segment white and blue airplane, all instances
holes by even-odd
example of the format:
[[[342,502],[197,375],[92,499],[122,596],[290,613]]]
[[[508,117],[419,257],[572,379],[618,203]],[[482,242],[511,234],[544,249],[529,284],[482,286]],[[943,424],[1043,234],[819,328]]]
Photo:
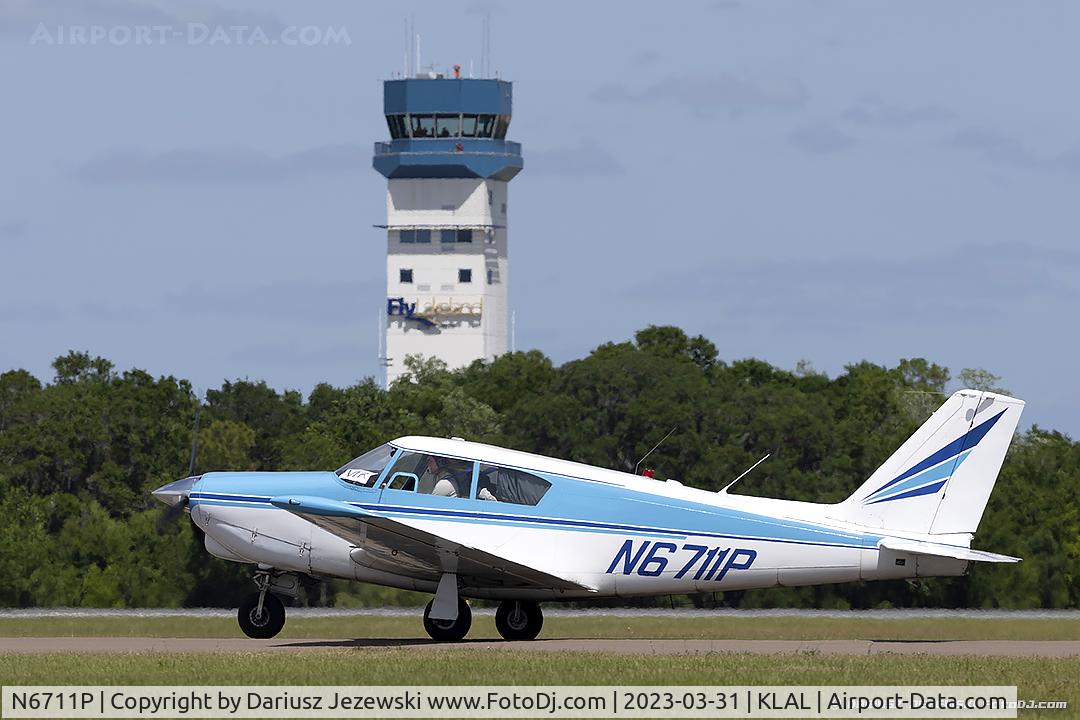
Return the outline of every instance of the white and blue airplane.
[[[334,472],[214,472],[177,481],[154,491],[155,497],[173,506],[184,506],[205,534],[205,549],[218,558],[255,565],[257,591],[238,609],[239,626],[252,638],[274,637],[285,624],[284,598],[295,598],[302,583],[321,578],[343,578],[435,594],[423,613],[425,629],[434,640],[461,640],[471,628],[471,611],[464,598],[500,599],[495,622],[500,635],[511,640],[536,638],[544,621],[539,601],[659,595],[963,574],[971,561],[1016,562],[1016,558],[975,550],[970,546],[1022,412],[1023,401],[984,391],[958,390],[846,500],[835,504],[817,504],[716,492],[454,438],[402,437],[364,454]]]

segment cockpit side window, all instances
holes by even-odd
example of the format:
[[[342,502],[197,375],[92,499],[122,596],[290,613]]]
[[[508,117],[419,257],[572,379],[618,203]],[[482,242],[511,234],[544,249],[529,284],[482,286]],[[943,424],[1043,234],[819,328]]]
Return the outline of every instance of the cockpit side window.
[[[386,474],[387,479],[382,486],[392,489],[415,489],[417,493],[432,495],[468,499],[471,495],[473,471],[473,463],[469,461],[423,453],[404,451]],[[405,477],[417,479],[417,487],[398,487],[401,483],[392,481],[395,477],[404,482]]]
[[[551,483],[535,475],[519,470],[489,465],[481,465],[479,469],[477,499],[533,506],[537,505],[551,487]]]
[[[336,473],[342,480],[351,484],[368,487],[373,487],[381,472],[389,462],[395,450],[390,444],[384,444],[362,455],[339,468]]]

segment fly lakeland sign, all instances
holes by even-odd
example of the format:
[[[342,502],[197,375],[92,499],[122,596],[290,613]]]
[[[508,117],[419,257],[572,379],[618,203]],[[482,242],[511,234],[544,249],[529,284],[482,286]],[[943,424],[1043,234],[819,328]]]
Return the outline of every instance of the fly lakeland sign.
[[[482,314],[482,299],[466,299],[450,297],[443,299],[436,297],[424,299],[418,298],[410,300],[403,297],[387,297],[387,315],[415,321],[425,327],[450,327],[459,325],[463,322],[478,323]]]

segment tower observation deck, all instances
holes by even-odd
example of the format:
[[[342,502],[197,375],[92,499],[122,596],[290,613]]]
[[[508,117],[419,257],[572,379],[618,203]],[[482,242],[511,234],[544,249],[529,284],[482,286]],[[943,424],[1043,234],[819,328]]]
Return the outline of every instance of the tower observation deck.
[[[385,311],[386,379],[388,386],[406,370],[404,360],[409,355],[440,358],[452,368],[466,365],[477,359],[490,360],[507,351],[508,317],[507,184],[523,167],[521,144],[505,140],[512,114],[512,83],[503,80],[432,77],[384,81],[384,111],[391,140],[375,143],[373,165],[387,180],[387,243],[387,295]]]

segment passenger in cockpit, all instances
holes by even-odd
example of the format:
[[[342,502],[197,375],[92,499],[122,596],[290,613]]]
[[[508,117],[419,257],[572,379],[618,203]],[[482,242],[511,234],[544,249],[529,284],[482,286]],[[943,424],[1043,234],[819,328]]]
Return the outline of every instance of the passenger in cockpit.
[[[482,467],[479,477],[477,499],[488,501],[497,501],[498,499],[494,493],[494,477],[497,471],[493,468],[487,467]]]

